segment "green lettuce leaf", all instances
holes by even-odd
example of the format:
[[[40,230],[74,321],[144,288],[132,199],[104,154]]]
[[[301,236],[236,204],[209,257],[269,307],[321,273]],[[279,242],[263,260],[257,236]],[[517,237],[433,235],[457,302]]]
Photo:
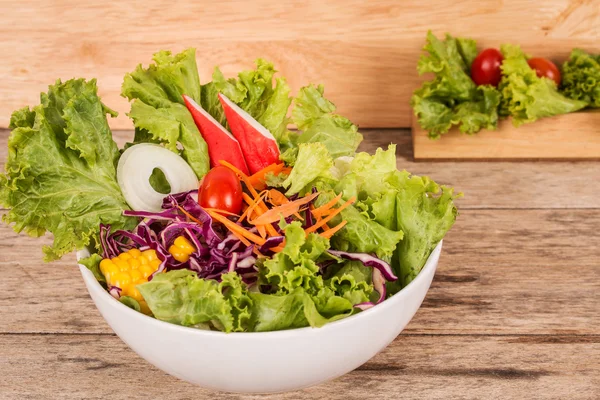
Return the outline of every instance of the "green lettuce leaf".
[[[248,295],[246,287],[237,274],[233,273],[224,274],[220,283],[215,280],[199,279],[194,271],[183,269],[156,275],[153,280],[136,286],[156,318],[163,321],[185,326],[193,326],[210,323],[214,328],[227,332],[247,330],[251,316],[252,300]]]
[[[286,193],[289,196],[300,192],[304,190],[310,190],[310,184],[320,177],[327,178],[332,177],[329,171],[333,166],[333,161],[325,145],[321,143],[303,143],[298,148],[298,155],[295,161],[294,166],[289,176],[283,182],[283,187],[288,189]]]
[[[137,144],[145,139],[150,142],[157,143],[162,143],[173,152],[179,153],[178,144],[182,146],[181,155],[188,163],[199,178],[205,175],[209,169],[208,148],[191,115],[184,104],[182,96],[186,94],[200,104],[202,100],[201,91],[195,57],[195,49],[188,49],[179,54],[173,56],[171,52],[163,51],[156,53],[153,57],[154,62],[146,70],[139,64],[135,71],[125,76],[122,87],[122,95],[132,101],[130,115],[137,130],[141,132],[136,138]]]
[[[53,245],[44,248],[45,261],[55,260],[74,250],[90,245],[98,245],[95,241],[99,234],[100,223],[109,224],[115,229],[130,228],[135,225],[135,218],[123,217],[122,212],[128,209],[116,179],[116,164],[120,154],[107,123],[106,114],[114,115],[99,99],[95,80],[87,81],[79,79],[63,82],[58,81],[41,95],[41,104],[31,109],[20,109],[12,115],[10,127],[12,131],[8,141],[8,159],[5,165],[6,174],[0,176],[0,203],[9,210],[3,218],[6,223],[15,223],[14,228],[16,232],[24,231],[31,236],[41,236],[47,231],[54,235]]]
[[[439,40],[429,31],[427,37],[427,42],[424,49],[428,54],[421,56],[417,67],[419,74],[428,73],[435,73],[434,79],[426,82],[414,92],[411,101],[411,105],[421,127],[428,131],[429,137],[435,139],[448,132],[453,126],[457,126],[461,132],[468,134],[474,134],[483,129],[496,129],[498,120],[498,114],[497,110],[500,103],[500,95],[497,89],[491,86],[477,86],[470,77],[470,66],[477,53],[475,41],[469,39],[457,38],[447,35],[444,41]]]
[[[103,257],[96,253],[94,253],[87,257],[79,260],[78,263],[83,265],[89,269],[93,273],[95,277],[100,283],[105,284],[106,280],[104,276],[101,272],[99,266],[100,262],[102,261]]]
[[[564,94],[571,99],[580,100],[588,103],[590,107],[600,108],[600,55],[595,56],[587,53],[579,49],[574,49],[569,58],[562,66],[562,79],[561,88]]]
[[[403,237],[403,232],[389,229],[370,218],[370,216],[353,205],[345,209],[338,215],[332,219],[331,226],[335,226],[345,220],[347,223],[340,231],[335,234],[331,240],[333,249],[345,251],[369,253],[374,253],[380,258],[389,261],[394,253],[397,245]],[[330,201],[335,195],[333,191],[321,193],[315,203],[317,207]],[[338,206],[342,204],[341,200]]]
[[[307,143],[322,143],[330,154],[331,158],[335,158],[343,156],[353,156],[363,137],[358,131],[358,127],[345,118],[334,113],[336,109],[333,103],[323,97],[324,90],[322,85],[316,86],[310,85],[301,89],[294,101],[294,107],[292,111],[292,122],[302,131],[296,139],[298,144]]]
[[[354,311],[353,305],[367,300],[373,289],[370,279],[347,270],[325,281],[316,262],[323,258],[331,258],[324,253],[329,247],[329,240],[313,233],[306,236],[301,224],[297,221],[285,226],[286,245],[283,250],[269,259],[259,261],[259,286],[268,286],[270,293],[248,293],[253,301],[252,330],[261,331],[287,329],[308,326],[319,327],[329,322],[351,315]]]
[[[454,204],[455,195],[452,188],[438,185],[427,177],[412,176],[406,171],[397,171],[389,181],[397,190],[396,205],[397,228],[403,231],[405,235],[403,240],[398,245],[396,257],[397,264],[394,265],[395,272],[399,277],[399,285],[405,286],[415,278],[423,267],[427,259],[435,247],[454,223],[457,215],[457,210]]]
[[[500,107],[500,113],[504,116],[512,116],[514,126],[533,122],[540,118],[573,112],[586,107],[587,102],[570,99],[559,92],[554,81],[550,79],[538,77],[535,71],[529,67],[526,56],[518,46],[508,45],[502,45],[501,50],[505,58],[501,66],[503,76],[499,86],[502,96]]]

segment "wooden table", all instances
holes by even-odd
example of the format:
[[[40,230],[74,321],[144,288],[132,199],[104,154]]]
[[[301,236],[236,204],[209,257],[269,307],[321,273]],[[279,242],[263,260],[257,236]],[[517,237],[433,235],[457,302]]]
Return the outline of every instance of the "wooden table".
[[[15,235],[9,227],[0,226],[0,366],[0,399],[98,398],[157,399],[223,398],[228,399],[345,399],[385,398],[494,399],[498,398],[599,399],[600,391],[600,162],[458,162],[412,163],[409,130],[374,130],[364,131],[366,140],[361,149],[371,151],[392,141],[399,145],[398,166],[456,187],[466,195],[459,201],[460,217],[446,238],[439,268],[426,300],[408,327],[388,348],[357,370],[334,381],[297,392],[263,397],[216,393],[188,384],[157,370],[128,349],[102,319],[87,294],[72,255],[52,264],[41,263],[41,246],[50,242],[48,238],[34,239]],[[0,160],[5,161],[8,131],[0,131]],[[118,133],[120,143],[127,134]]]

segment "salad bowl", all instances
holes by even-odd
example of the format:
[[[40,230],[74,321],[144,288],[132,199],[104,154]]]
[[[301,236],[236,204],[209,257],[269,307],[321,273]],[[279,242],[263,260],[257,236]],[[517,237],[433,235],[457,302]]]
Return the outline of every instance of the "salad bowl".
[[[93,301],[107,323],[124,342],[139,355],[153,365],[167,373],[186,381],[214,390],[243,393],[272,393],[301,389],[336,378],[355,369],[370,359],[392,342],[410,321],[420,306],[430,286],[438,264],[442,246],[441,241],[431,254],[418,276],[399,292],[376,306],[345,319],[330,323],[320,328],[305,328],[259,333],[227,333],[190,328],[160,321],[133,310],[112,297],[98,282],[90,270],[79,263],[83,279]],[[77,253],[78,260],[90,255],[86,249]]]

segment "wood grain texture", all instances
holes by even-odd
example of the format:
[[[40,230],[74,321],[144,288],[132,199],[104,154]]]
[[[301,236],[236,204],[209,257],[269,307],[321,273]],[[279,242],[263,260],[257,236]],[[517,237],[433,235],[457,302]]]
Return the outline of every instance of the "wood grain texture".
[[[221,399],[225,400],[260,399],[332,399],[336,400],[381,399],[556,399],[591,400],[600,397],[600,336],[503,336],[499,337],[477,336],[417,336],[401,334],[392,344],[376,357],[356,370],[331,382],[300,391],[267,396],[215,393],[178,380],[158,370],[134,354],[117,337],[110,335],[85,336],[81,335],[0,335],[0,346],[3,350],[0,361],[3,378],[0,382],[0,398],[34,399],[60,398],[65,399],[101,399],[112,398],[135,399]]]
[[[485,160],[496,159],[567,159],[600,160],[600,111],[587,111],[545,118],[533,123],[515,127],[510,120],[503,120],[499,122],[498,129],[494,131],[484,130],[475,135],[465,135],[455,128],[437,140],[430,139],[427,132],[418,123],[414,117],[412,130],[414,158],[418,160],[431,159],[481,159]]]
[[[57,78],[97,77],[103,100],[122,114],[112,123],[114,127],[129,128],[131,124],[124,114],[128,109],[127,101],[119,96],[122,77],[139,63],[149,64],[152,53],[162,49],[180,50],[192,46],[198,48],[198,62],[202,81],[208,81],[214,65],[221,65],[226,76],[251,66],[254,59],[263,57],[273,61],[295,90],[310,82],[325,84],[327,96],[339,106],[339,112],[364,127],[410,127],[409,96],[421,81],[416,72],[416,64],[428,29],[439,35],[445,32],[475,38],[482,48],[510,42],[522,45],[525,51],[562,61],[574,46],[600,53],[600,0],[548,0],[543,3],[509,0],[502,2],[469,0],[458,2],[409,0],[400,2],[390,0],[360,1],[323,0],[279,2],[263,0],[250,3],[242,0],[221,1],[217,6],[203,2],[132,1],[99,3],[90,0],[41,2],[29,0],[16,4],[4,0],[0,20],[0,88],[3,97],[0,106],[0,127],[6,127],[12,110],[39,102],[39,93]]]

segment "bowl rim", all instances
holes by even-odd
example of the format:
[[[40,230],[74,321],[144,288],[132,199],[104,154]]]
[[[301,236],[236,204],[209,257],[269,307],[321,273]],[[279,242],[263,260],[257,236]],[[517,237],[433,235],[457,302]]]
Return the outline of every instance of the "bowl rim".
[[[101,298],[107,299],[110,306],[124,313],[135,320],[185,334],[222,337],[229,336],[234,336],[238,338],[263,338],[295,336],[299,333],[315,334],[333,329],[337,327],[354,323],[370,315],[383,312],[389,308],[397,301],[408,296],[425,277],[427,271],[436,268],[437,263],[431,261],[440,256],[443,240],[441,240],[430,254],[424,266],[415,279],[393,296],[374,306],[357,314],[336,321],[330,322],[319,328],[307,327],[265,332],[226,332],[200,329],[178,325],[156,319],[130,308],[116,299],[103,288],[90,270],[78,262],[82,258],[86,257],[90,254],[87,249],[77,251],[76,256],[83,280],[90,293],[93,291],[99,294]],[[91,288],[87,283],[92,283]]]

